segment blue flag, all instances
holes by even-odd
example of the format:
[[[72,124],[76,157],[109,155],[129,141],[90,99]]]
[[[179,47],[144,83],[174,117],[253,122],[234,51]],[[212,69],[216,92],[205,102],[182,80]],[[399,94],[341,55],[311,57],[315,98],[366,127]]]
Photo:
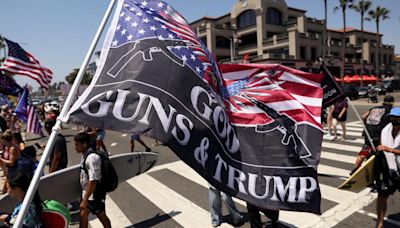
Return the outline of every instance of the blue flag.
[[[43,134],[41,129],[41,125],[39,121],[38,115],[36,111],[34,106],[33,106],[30,98],[28,89],[25,87],[15,110],[17,117],[25,123],[26,123],[27,128],[26,132],[31,132],[42,136]]]

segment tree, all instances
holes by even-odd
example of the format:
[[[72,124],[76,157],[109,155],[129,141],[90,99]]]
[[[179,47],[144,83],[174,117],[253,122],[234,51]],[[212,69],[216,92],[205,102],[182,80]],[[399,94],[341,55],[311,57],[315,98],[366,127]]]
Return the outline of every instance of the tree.
[[[76,67],[70,74],[65,77],[65,79],[69,84],[73,84],[73,83],[75,80],[79,71],[78,67],[77,69]],[[85,71],[83,78],[81,82],[81,84],[85,85],[89,85],[91,81],[93,76],[90,74],[86,72]]]
[[[343,25],[342,44],[342,54],[341,56],[342,60],[342,64],[340,76],[342,80],[342,84],[343,82],[344,72],[345,64],[345,60],[346,42],[346,11],[348,7],[352,2],[352,0],[339,0],[339,6],[337,6],[334,8],[334,12],[335,12],[340,9],[341,9],[342,13]]]
[[[365,13],[367,13],[370,9],[372,5],[372,2],[368,0],[360,0],[355,4],[351,4],[350,7],[352,9],[355,11],[360,13],[361,19],[361,69],[360,74],[363,75],[364,75],[364,51],[363,47],[364,41],[364,22],[366,18],[365,17]],[[361,86],[363,86],[362,75],[361,77]]]
[[[324,34],[325,34],[323,38],[322,56],[322,59],[325,60],[327,44],[327,36],[328,38],[327,29],[327,23],[328,19],[327,10],[327,0],[324,0],[324,17],[325,15],[324,21],[325,19],[324,28]]]
[[[389,16],[390,12],[391,11],[383,7],[378,6],[374,9],[376,10],[371,10],[368,12],[369,16],[368,20],[375,20],[376,24],[376,39],[375,58],[375,71],[378,78],[379,61],[379,50],[381,43],[380,35],[379,31],[379,27],[380,21],[383,21],[390,18]]]

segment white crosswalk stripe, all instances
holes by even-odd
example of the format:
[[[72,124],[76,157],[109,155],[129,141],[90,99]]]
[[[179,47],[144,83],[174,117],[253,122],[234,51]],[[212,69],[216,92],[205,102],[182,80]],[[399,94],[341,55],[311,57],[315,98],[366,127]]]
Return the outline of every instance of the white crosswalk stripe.
[[[165,185],[150,174],[167,170],[177,174],[177,177],[189,180],[198,185],[208,189],[208,182],[182,161],[177,161],[157,166],[150,170],[148,174],[142,174],[127,181],[128,184],[139,192],[145,199],[150,201],[163,212],[171,217],[175,222],[184,227],[211,227],[211,220],[209,211],[199,206],[188,197],[180,194],[173,189]],[[281,211],[279,220],[289,227],[308,227],[312,226],[319,227],[329,227],[334,226],[345,219],[353,213],[362,210],[364,203],[371,202],[376,198],[376,195],[370,195],[368,188],[358,193],[340,190],[330,184],[320,183],[321,195],[323,200],[327,200],[336,204],[320,216],[308,213],[293,212]],[[341,178],[340,182],[349,176],[350,169],[344,167],[350,167],[354,162],[364,140],[361,135],[362,129],[362,125],[358,122],[350,122],[347,135],[355,137],[351,140],[347,140],[345,145],[342,141],[323,141],[322,147],[321,157],[325,163],[321,163],[318,168],[318,173],[329,178]],[[107,212],[115,227],[126,227],[131,225],[129,220],[110,197],[106,197]],[[100,225],[97,219],[90,222],[92,227],[99,227]],[[238,199],[234,199],[235,203],[245,206],[245,202]],[[342,153],[333,153],[334,150],[349,152],[346,156]],[[342,167],[336,167],[327,162],[334,161],[333,164],[343,164]],[[347,207],[351,209],[352,213],[340,211]],[[223,223],[220,227],[230,227],[228,223]],[[362,203],[354,203],[361,199],[363,199]],[[325,150],[328,147],[329,151]]]

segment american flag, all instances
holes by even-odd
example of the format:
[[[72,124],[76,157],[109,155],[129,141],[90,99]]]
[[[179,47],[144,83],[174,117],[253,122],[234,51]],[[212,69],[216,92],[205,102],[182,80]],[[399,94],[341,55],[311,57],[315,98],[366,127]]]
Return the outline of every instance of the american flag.
[[[24,90],[16,107],[15,112],[17,115],[17,117],[25,123],[27,128],[26,130],[27,132],[31,132],[38,135],[43,135],[41,124],[40,124],[38,115],[36,111],[34,106],[32,104],[31,98],[30,98],[28,89],[25,86]]]
[[[120,14],[119,19],[111,45],[111,48],[117,48],[128,43],[133,43],[141,40],[152,39],[157,39],[161,42],[166,41],[176,41],[176,45],[167,46],[169,51],[178,58],[196,74],[211,86],[215,91],[221,87],[222,79],[217,64],[213,56],[191,28],[183,17],[169,5],[162,1],[145,1],[125,0]]]
[[[323,92],[320,86],[323,76],[304,72],[280,65],[276,64],[267,64],[263,65],[249,64],[240,65],[228,64],[219,65],[225,82],[225,86],[222,95],[225,101],[230,117],[231,123],[238,126],[255,126],[261,124],[267,124],[274,120],[247,98],[253,98],[263,103],[281,114],[285,114],[297,123],[302,123],[321,128],[321,109]]]
[[[23,50],[19,44],[4,38],[8,48],[8,55],[0,69],[13,74],[18,74],[30,77],[31,78],[39,83],[42,88],[48,89],[49,86],[52,79],[52,71],[45,67],[40,64],[40,62],[29,53]]]

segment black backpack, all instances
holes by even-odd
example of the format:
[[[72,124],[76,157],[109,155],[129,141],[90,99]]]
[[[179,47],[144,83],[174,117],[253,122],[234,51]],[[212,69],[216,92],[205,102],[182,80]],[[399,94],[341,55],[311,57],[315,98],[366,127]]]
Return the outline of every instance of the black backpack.
[[[118,176],[115,169],[110,161],[107,153],[100,151],[98,151],[90,150],[86,155],[83,162],[83,167],[82,167],[87,175],[88,175],[88,171],[86,167],[86,160],[88,155],[92,153],[95,153],[99,155],[101,159],[101,180],[99,181],[97,186],[101,187],[101,191],[102,190],[106,192],[111,192],[113,191],[117,188],[118,184]]]

